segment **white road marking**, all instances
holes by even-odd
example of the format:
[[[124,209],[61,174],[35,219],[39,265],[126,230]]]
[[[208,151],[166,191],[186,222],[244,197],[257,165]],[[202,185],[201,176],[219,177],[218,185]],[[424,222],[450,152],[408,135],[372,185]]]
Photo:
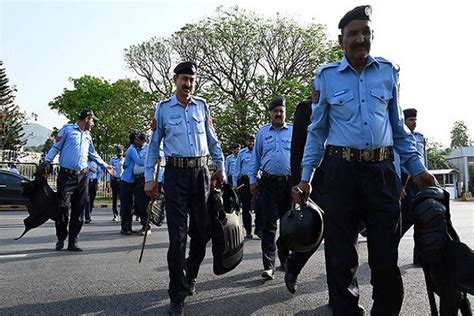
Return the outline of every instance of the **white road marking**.
[[[17,258],[23,258],[27,256],[29,254],[13,254],[11,255],[0,255],[0,259]]]

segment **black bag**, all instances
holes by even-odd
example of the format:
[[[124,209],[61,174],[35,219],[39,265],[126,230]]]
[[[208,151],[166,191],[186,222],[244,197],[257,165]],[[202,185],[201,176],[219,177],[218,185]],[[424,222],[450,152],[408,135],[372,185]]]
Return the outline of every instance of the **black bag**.
[[[165,217],[165,196],[163,192],[163,190],[161,190],[156,199],[153,203],[151,212],[150,217],[150,222],[159,227],[163,224]]]
[[[472,315],[469,300],[466,293],[474,294],[474,253],[468,246],[462,243],[451,221],[449,199],[449,192],[436,187],[429,187],[417,193],[412,208],[415,221],[414,233],[415,245],[423,267],[431,311],[431,315],[438,315],[438,309],[434,295],[436,293],[439,297],[440,315],[457,315],[459,310],[462,315]]]
[[[238,199],[235,193],[229,185],[224,185],[219,189],[213,189],[210,194],[208,201],[208,209],[210,213],[210,218],[213,260],[213,270],[216,275],[222,275],[234,269],[242,261],[243,255],[244,239],[242,225],[241,227],[238,214],[239,212],[239,204]]]
[[[17,238],[14,239],[17,240],[24,236],[28,231],[41,225],[50,219],[54,221],[58,220],[59,218],[57,203],[57,193],[48,185],[47,181],[44,177],[37,175],[34,180],[24,184],[22,190],[22,195],[28,198],[30,202],[28,205],[29,216],[23,220],[24,222],[25,228],[22,234]]]

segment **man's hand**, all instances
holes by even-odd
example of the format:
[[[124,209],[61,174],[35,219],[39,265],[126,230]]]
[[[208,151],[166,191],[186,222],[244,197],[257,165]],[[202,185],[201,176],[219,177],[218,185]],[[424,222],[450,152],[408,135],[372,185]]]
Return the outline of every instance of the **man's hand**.
[[[249,188],[250,192],[254,197],[257,196],[258,192],[258,188],[256,184],[250,184]]]
[[[226,183],[226,176],[223,170],[219,170],[215,171],[211,178],[211,182],[213,187],[216,187],[224,183]]]
[[[110,182],[106,182],[106,189],[107,193],[109,193],[111,188],[111,186]]]
[[[160,193],[160,189],[157,185],[156,181],[152,180],[145,183],[144,190],[147,195],[151,198],[156,196]]]
[[[306,203],[307,199],[308,199],[311,192],[311,184],[307,182],[301,181],[298,185],[293,187],[292,190],[291,194],[294,202],[298,204],[301,204]]]
[[[439,187],[439,183],[433,175],[427,171],[424,172],[414,177],[414,179],[415,183],[419,190],[421,190],[429,186],[435,186]]]
[[[106,167],[107,172],[111,175],[114,176],[115,176],[116,172],[115,174],[115,170],[113,166],[109,165]]]

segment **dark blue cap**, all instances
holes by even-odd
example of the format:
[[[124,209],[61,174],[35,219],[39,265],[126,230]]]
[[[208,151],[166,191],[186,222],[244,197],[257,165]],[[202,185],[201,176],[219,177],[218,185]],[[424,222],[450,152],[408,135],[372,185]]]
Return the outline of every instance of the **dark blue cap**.
[[[286,102],[285,98],[281,97],[275,97],[270,103],[268,108],[270,112],[271,111],[276,107],[281,106],[285,107]]]
[[[410,117],[415,117],[416,119],[417,115],[417,110],[414,108],[410,108],[403,110],[405,120],[406,119]]]
[[[82,120],[88,117],[92,117],[93,119],[98,120],[94,113],[91,109],[85,109],[80,112],[79,119]]]
[[[369,5],[362,5],[356,7],[345,14],[338,24],[338,28],[342,30],[347,24],[353,20],[362,20],[371,21],[372,9],[373,8]]]
[[[197,71],[197,66],[195,62],[191,61],[180,62],[174,69],[174,72],[176,75],[183,74],[195,75]]]

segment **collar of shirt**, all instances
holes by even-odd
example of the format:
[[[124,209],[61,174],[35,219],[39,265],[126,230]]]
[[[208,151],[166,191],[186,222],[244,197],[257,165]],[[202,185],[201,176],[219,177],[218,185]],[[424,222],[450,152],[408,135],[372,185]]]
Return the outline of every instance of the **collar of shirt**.
[[[345,55],[342,59],[340,64],[337,70],[341,72],[348,68],[354,69],[353,68],[346,57]],[[373,64],[378,68],[379,66],[379,62],[374,58],[370,55],[367,58],[366,66],[364,67],[367,67]]]
[[[270,122],[269,130],[270,129],[276,130],[283,129],[288,129],[288,126],[286,122],[284,122],[282,126],[280,128],[276,128],[272,126],[274,125]]]
[[[192,104],[197,105],[197,103],[193,96],[192,95],[187,105],[183,105],[178,99],[176,95],[175,95],[171,98],[170,103],[171,101],[171,106],[186,106]]]

